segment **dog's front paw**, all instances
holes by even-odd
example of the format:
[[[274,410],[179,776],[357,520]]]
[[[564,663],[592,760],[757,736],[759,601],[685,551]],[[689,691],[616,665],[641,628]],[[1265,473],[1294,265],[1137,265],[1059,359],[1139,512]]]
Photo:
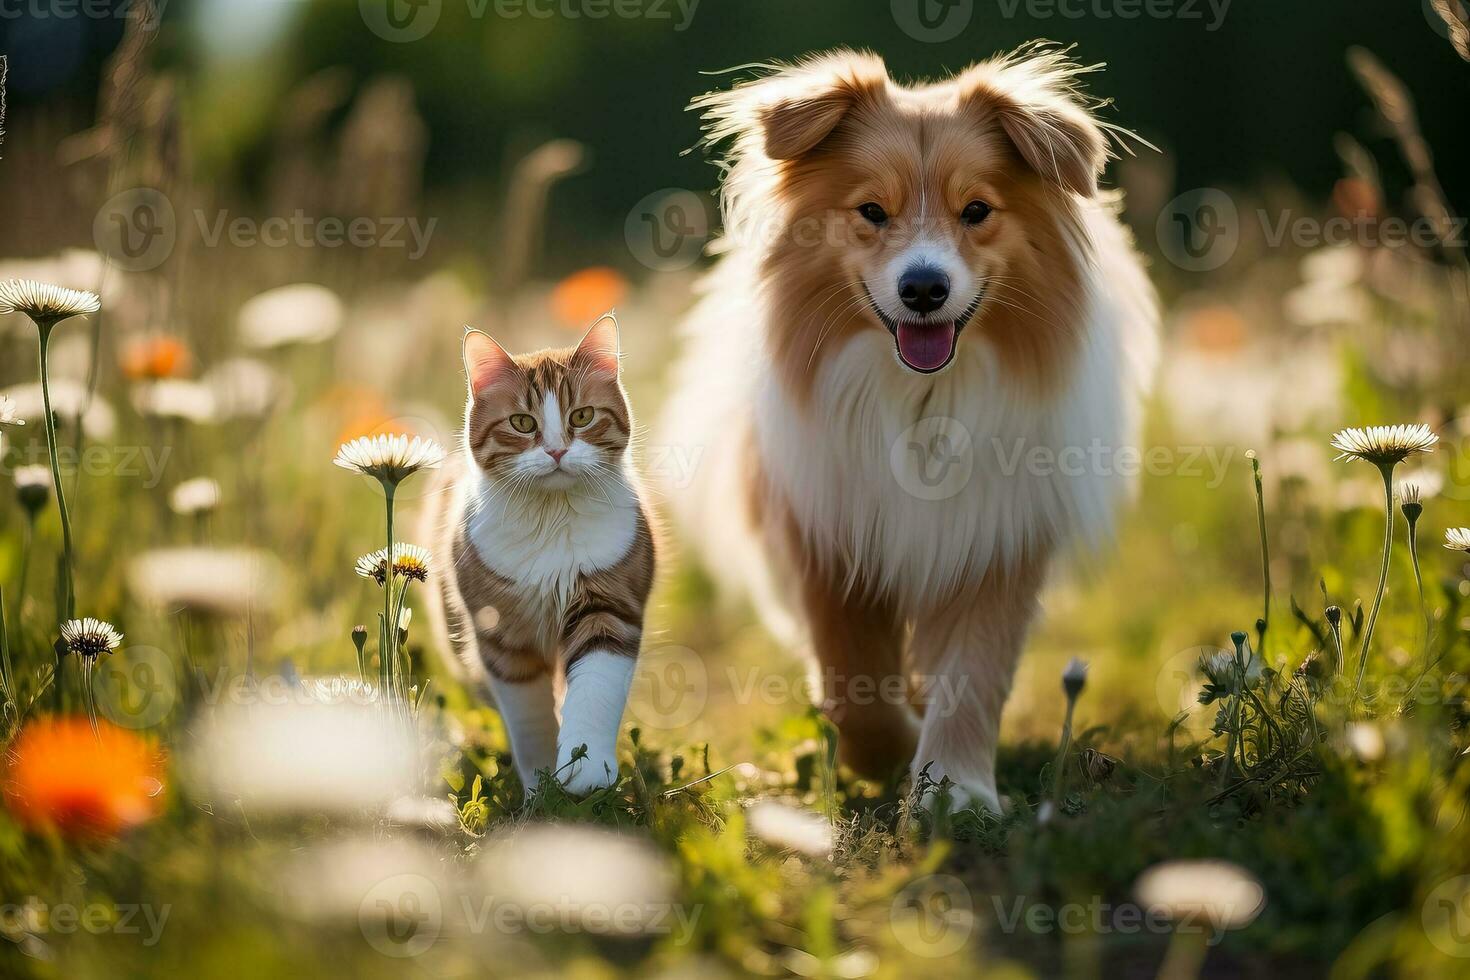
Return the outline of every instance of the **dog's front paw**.
[[[557,778],[569,793],[581,796],[611,785],[616,782],[618,774],[618,764],[615,753],[610,750],[591,750],[585,745],[568,746],[558,756]]]

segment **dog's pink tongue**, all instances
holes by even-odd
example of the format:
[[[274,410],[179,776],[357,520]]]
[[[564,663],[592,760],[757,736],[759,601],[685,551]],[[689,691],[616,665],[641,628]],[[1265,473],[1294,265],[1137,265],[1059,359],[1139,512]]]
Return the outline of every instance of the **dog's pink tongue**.
[[[899,351],[904,361],[910,366],[921,371],[935,370],[944,364],[952,352],[955,341],[956,332],[953,323],[932,324],[900,323],[897,328],[897,339]]]

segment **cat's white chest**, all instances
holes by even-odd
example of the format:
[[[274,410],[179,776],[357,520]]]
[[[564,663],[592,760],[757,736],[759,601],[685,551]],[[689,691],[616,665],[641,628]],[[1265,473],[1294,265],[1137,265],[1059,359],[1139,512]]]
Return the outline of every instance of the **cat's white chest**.
[[[575,490],[555,493],[523,492],[512,495],[493,491],[485,475],[477,473],[466,483],[464,499],[464,514],[469,540],[485,567],[529,590],[554,598],[564,598],[572,592],[579,576],[614,566],[627,555],[635,540],[639,510],[635,492],[621,480],[591,492]]]

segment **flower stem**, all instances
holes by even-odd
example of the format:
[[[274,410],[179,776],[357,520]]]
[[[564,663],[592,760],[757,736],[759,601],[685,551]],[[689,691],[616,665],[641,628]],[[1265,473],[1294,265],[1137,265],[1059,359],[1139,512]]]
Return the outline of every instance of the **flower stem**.
[[[1075,697],[1069,697],[1057,756],[1054,765],[1054,777],[1052,791],[1053,805],[1059,814],[1064,797],[1066,786],[1066,764],[1072,740],[1073,718],[1076,701]]]
[[[59,464],[56,429],[49,388],[48,352],[50,336],[54,324],[42,323],[38,325],[40,333],[40,347],[39,362],[44,412],[44,421],[55,493],[62,530],[65,572],[65,607],[59,619],[66,620],[74,618],[75,604],[73,547],[71,526]]]
[[[19,715],[19,701],[13,686],[13,677],[7,629],[4,612],[3,592],[0,592],[0,680],[3,684],[4,695],[16,708],[16,714]]]
[[[23,637],[23,616],[25,597],[35,524],[35,516],[28,511],[26,518],[23,536],[20,568],[18,576],[17,595],[15,603],[15,626],[18,636]]]
[[[394,500],[396,485],[384,480],[382,486],[385,494],[387,551],[384,586],[384,625],[380,647],[380,655],[382,659],[386,685],[385,695],[391,699],[396,697],[399,684],[397,676],[397,621],[394,615],[393,590],[394,582]]]
[[[1426,597],[1417,550],[1417,520],[1408,520],[1408,536],[1413,570],[1417,588],[1421,610],[1425,625],[1424,640],[1424,664],[1427,671],[1429,664],[1432,627],[1432,620]]]
[[[1360,651],[1360,660],[1355,683],[1354,700],[1359,696],[1372,636],[1386,586],[1391,556],[1394,520],[1392,477],[1392,466],[1381,466],[1380,470],[1384,483],[1386,504],[1385,533],[1380,574],[1374,601],[1366,625]]]
[[[1259,459],[1253,453],[1251,458],[1257,507],[1257,513],[1261,550],[1263,589],[1263,614],[1258,635],[1258,642],[1262,659],[1266,654],[1266,634],[1270,623],[1271,588],[1269,545],[1264,504],[1263,482]]]

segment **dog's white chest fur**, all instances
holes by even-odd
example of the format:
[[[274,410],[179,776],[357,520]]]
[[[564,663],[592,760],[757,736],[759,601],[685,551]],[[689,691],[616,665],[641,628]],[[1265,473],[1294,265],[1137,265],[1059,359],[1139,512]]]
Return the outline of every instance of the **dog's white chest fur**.
[[[817,377],[812,405],[797,406],[773,371],[758,383],[754,427],[765,473],[789,505],[812,546],[831,549],[824,557],[845,570],[860,568],[867,584],[894,596],[912,615],[978,582],[993,565],[1007,566],[1047,548],[1104,543],[1119,496],[1129,488],[1128,454],[1136,452],[1135,351],[1126,350],[1123,338],[1136,330],[1118,320],[1134,312],[1101,289],[1094,293],[1083,341],[1059,391],[1034,397],[1009,379],[983,336],[963,336],[953,364],[934,376],[919,375],[898,365],[890,336],[878,330],[860,332],[826,360]]]
[[[465,483],[464,512],[469,540],[487,568],[535,593],[551,597],[565,597],[571,594],[579,575],[612,567],[627,555],[635,540],[639,508],[636,494],[624,479],[611,480],[594,491],[572,490],[554,493],[495,491],[483,473],[477,470]]]

